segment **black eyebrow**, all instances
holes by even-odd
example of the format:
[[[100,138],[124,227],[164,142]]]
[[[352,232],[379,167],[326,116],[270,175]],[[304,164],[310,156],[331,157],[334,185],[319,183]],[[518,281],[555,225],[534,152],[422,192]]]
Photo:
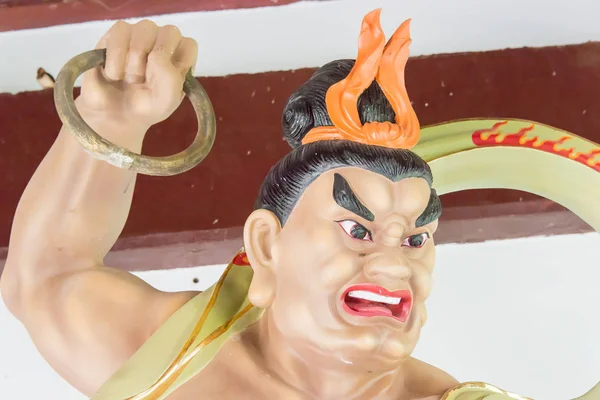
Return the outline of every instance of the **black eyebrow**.
[[[375,218],[372,212],[362,204],[350,187],[347,181],[339,174],[335,172],[334,178],[333,193],[333,197],[337,204],[343,208],[369,221],[373,222]]]
[[[435,189],[431,189],[430,199],[427,206],[423,212],[418,218],[415,224],[416,227],[421,227],[426,225],[436,220],[441,216],[442,212],[442,208],[441,201]]]

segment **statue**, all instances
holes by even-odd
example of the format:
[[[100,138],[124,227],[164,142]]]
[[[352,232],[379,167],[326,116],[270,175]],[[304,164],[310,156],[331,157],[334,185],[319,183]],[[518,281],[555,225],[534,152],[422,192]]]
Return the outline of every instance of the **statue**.
[[[190,72],[198,55],[196,43],[171,26],[159,27],[147,20],[136,24],[116,23],[93,51],[70,62],[55,83],[55,99],[64,127],[30,182],[16,212],[6,267],[2,279],[2,292],[8,308],[22,321],[42,355],[67,381],[94,400],[151,399],[381,399],[506,400],[526,398],[482,382],[460,383],[447,373],[411,357],[427,316],[425,302],[430,292],[435,253],[434,236],[442,209],[439,195],[469,188],[506,188],[527,190],[566,205],[596,229],[600,228],[599,193],[600,146],[566,132],[529,121],[480,119],[454,122],[421,129],[404,87],[404,69],[410,49],[409,20],[402,24],[386,43],[377,9],[364,17],[356,60],[337,60],[323,66],[290,97],[283,114],[284,137],[294,149],[271,169],[261,186],[255,209],[244,226],[244,245],[216,284],[203,293],[161,293],[127,272],[104,266],[103,259],[119,235],[128,214],[137,172],[165,176],[189,170],[206,156],[215,138],[214,116],[208,98]],[[158,159],[138,155],[147,128],[171,115],[183,99],[182,86],[197,110],[200,133],[191,148],[177,155]],[[71,88],[78,74],[86,67],[81,94],[73,103]],[[599,386],[579,399],[599,398]]]

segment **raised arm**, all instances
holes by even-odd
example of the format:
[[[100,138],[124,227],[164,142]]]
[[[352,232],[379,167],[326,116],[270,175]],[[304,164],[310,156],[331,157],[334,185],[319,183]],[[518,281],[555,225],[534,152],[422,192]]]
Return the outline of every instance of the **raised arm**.
[[[103,259],[120,235],[129,213],[136,177],[135,173],[114,167],[87,154],[64,126],[52,147],[31,179],[18,205],[12,229],[7,260],[0,282],[3,299],[13,314],[22,321],[40,352],[56,371],[80,391],[90,395],[123,364],[170,315],[192,297],[194,293],[166,293],[158,291],[131,274],[104,266]],[[182,37],[177,28],[172,26],[158,27],[148,20],[133,25],[118,21],[98,43],[98,48],[107,48],[106,68],[90,71],[84,75],[81,95],[76,101],[78,109],[89,125],[105,138],[123,147],[139,153],[146,131],[150,126],[167,118],[179,105],[183,97],[182,89],[185,74],[196,62],[197,44],[191,39]]]

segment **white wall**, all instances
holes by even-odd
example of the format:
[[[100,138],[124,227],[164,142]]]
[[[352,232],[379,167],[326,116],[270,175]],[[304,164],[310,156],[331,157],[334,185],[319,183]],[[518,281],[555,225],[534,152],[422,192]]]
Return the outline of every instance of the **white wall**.
[[[411,27],[413,39],[411,54],[417,55],[487,50],[528,46],[544,46],[580,43],[592,40],[600,40],[600,25],[597,21],[600,10],[600,0],[559,1],[535,0],[506,0],[491,2],[480,0],[341,0],[321,2],[301,2],[286,6],[210,12],[184,13],[151,17],[159,24],[174,24],[181,28],[183,34],[199,41],[199,57],[196,74],[200,76],[219,76],[236,73],[252,73],[319,66],[336,58],[353,58],[356,54],[361,18],[372,9],[383,7],[382,25],[389,36],[405,18],[413,18]],[[69,58],[92,48],[113,22],[99,21],[87,23],[0,33],[0,92],[15,92],[40,89],[34,77],[39,66],[55,75]]]
[[[593,234],[530,238],[463,245],[439,245],[435,288],[428,304],[429,320],[415,355],[446,370],[462,381],[481,380],[539,400],[566,400],[584,393],[600,381],[600,320],[597,309],[600,302],[600,273],[597,251],[600,246],[600,234]],[[86,398],[72,389],[55,374],[36,352],[23,328],[0,303],[0,399],[21,400],[82,400]],[[207,287],[217,280],[223,266],[182,270],[145,272],[139,274],[143,279],[164,290],[178,290]],[[200,279],[199,284],[192,284],[194,276]]]

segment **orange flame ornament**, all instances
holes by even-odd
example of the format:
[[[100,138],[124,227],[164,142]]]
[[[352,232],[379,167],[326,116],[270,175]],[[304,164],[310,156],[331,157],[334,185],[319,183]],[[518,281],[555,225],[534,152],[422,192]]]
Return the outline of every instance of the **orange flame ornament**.
[[[385,45],[385,36],[380,23],[381,8],[371,12],[364,17],[359,38],[359,49],[355,64],[347,77],[329,88],[326,95],[326,105],[333,126],[322,126],[311,129],[303,140],[303,144],[324,140],[348,140],[369,145],[375,145],[392,148],[411,148],[417,144],[419,138],[420,126],[417,116],[412,107],[405,87],[404,72],[409,55],[410,35],[410,19],[404,22]],[[358,98],[371,84],[375,79],[396,113],[395,122],[369,122],[363,125],[360,120],[358,109]]]

